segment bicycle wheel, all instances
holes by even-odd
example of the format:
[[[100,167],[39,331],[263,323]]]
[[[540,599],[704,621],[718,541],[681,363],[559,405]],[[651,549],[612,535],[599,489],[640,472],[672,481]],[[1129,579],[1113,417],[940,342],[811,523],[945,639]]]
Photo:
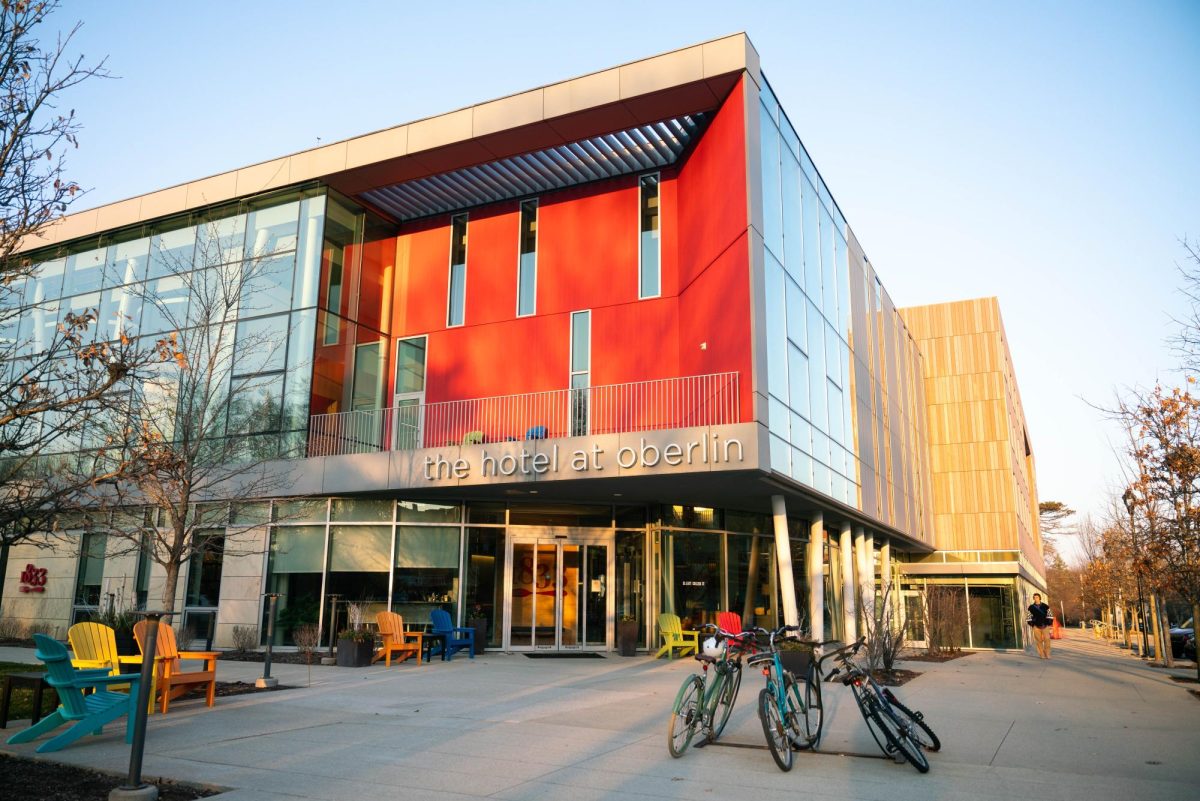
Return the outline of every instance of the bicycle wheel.
[[[873,710],[879,706],[880,702],[867,687],[852,684],[851,688],[856,702],[870,733],[883,753],[889,756],[893,755],[894,749],[881,726],[876,724],[873,715]]]
[[[823,725],[823,713],[820,677],[815,671],[810,669],[804,683],[805,687],[804,710],[804,732],[811,748],[815,749],[819,746]]]
[[[759,698],[758,712],[768,746],[774,761],[781,770],[787,772],[792,768],[793,756],[790,739],[783,720],[780,714],[778,702],[773,692],[765,687],[760,693]]]
[[[899,753],[922,774],[928,772],[929,764],[924,752],[919,743],[910,735],[908,726],[900,720],[896,712],[877,704],[871,711],[872,722],[882,733],[892,748],[884,750],[889,754]]]
[[[713,716],[713,725],[710,742],[716,740],[721,734],[730,716],[738,695],[742,674],[741,665],[735,662],[730,662],[725,677],[724,683],[718,696]]]
[[[670,754],[676,758],[682,756],[690,744],[701,719],[700,709],[703,692],[703,683],[700,677],[694,675],[688,677],[681,686],[676,698],[669,723],[668,746]]]
[[[893,695],[889,694],[889,702],[901,720],[906,719],[911,723],[910,735],[915,738],[922,747],[929,751],[936,752],[940,750],[941,744],[937,736],[925,721],[922,712],[914,712],[895,699]]]

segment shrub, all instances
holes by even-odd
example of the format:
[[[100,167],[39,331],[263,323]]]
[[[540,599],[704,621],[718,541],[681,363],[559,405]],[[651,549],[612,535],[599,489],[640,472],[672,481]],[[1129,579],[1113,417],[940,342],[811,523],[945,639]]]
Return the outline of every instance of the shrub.
[[[930,654],[951,654],[960,651],[966,641],[967,613],[965,593],[962,587],[930,585],[920,595],[922,604],[928,650]]]
[[[30,633],[27,626],[21,621],[14,618],[0,618],[0,640],[24,640],[30,637]]]
[[[258,631],[257,627],[251,626],[234,626],[232,632],[232,638],[236,649],[240,651],[250,651],[256,649],[259,642]]]

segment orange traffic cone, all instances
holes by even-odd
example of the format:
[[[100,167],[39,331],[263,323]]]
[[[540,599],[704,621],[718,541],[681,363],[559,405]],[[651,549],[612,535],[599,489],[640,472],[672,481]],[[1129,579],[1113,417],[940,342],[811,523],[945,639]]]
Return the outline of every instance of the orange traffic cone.
[[[1052,630],[1050,635],[1051,639],[1062,639],[1063,635],[1061,625],[1058,618],[1053,618]]]

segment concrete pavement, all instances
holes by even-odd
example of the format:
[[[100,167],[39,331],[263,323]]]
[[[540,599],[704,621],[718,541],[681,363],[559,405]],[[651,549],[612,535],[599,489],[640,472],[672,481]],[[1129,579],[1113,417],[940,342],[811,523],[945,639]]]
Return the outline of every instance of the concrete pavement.
[[[655,662],[645,657],[565,660],[494,654],[444,663],[351,669],[313,667],[310,688],[304,666],[275,665],[272,674],[298,689],[226,698],[210,711],[198,700],[186,700],[149,722],[145,774],[232,788],[219,801],[294,801],[298,799],[356,799],[378,795],[409,799],[570,799],[752,797],[759,801],[794,797],[912,801],[934,798],[1033,799],[1195,799],[1200,780],[1200,703],[1166,675],[1106,644],[1072,632],[1072,639],[1056,642],[1052,661],[1020,653],[978,653],[942,664],[910,663],[922,675],[896,692],[907,705],[922,710],[944,744],[927,776],[889,760],[824,754],[798,755],[792,773],[779,772],[765,749],[754,705],[762,680],[749,671],[723,742],[756,746],[692,749],[676,761],[666,752],[666,725],[675,691],[696,663],[689,659]],[[845,687],[827,683],[825,752],[878,753]],[[116,728],[50,756],[55,760],[121,772],[128,763],[128,748]],[[221,680],[250,680],[261,672],[260,664],[220,663]],[[3,746],[9,753],[30,754],[34,746]],[[0,661],[14,656],[0,648]]]

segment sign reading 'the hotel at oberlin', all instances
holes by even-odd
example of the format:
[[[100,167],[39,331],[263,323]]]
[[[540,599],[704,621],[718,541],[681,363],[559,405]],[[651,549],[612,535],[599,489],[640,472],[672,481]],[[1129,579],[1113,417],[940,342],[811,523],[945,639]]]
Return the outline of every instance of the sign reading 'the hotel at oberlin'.
[[[486,479],[521,476],[557,476],[568,471],[574,474],[614,474],[621,470],[652,469],[660,466],[698,468],[714,467],[745,468],[746,448],[739,437],[724,437],[718,432],[699,428],[699,435],[689,439],[663,441],[661,436],[648,439],[644,433],[631,443],[627,435],[614,449],[596,440],[584,447],[573,447],[578,438],[573,438],[571,448],[552,441],[539,448],[528,445],[499,452],[480,445],[477,453],[448,456],[438,450],[423,457],[423,478],[428,481],[452,478],[468,482],[474,474]]]

